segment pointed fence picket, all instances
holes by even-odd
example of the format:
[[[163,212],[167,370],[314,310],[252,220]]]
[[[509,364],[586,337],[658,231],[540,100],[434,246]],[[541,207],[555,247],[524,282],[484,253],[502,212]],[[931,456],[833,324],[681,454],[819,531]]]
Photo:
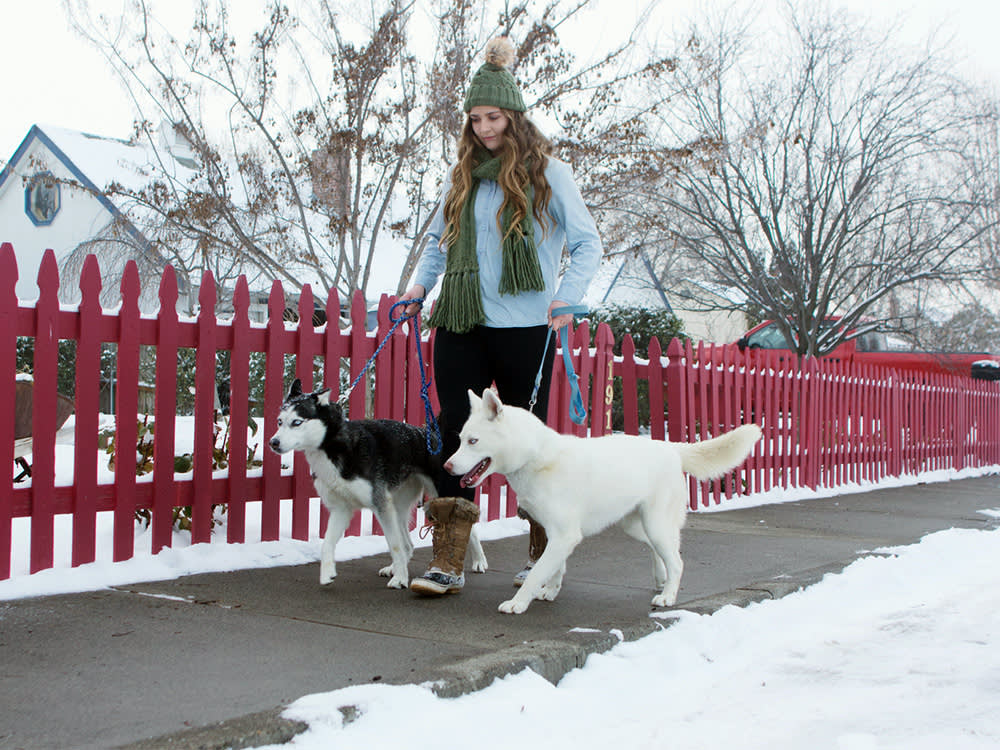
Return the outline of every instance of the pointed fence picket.
[[[164,272],[159,289],[160,309],[156,341],[157,353],[155,373],[157,388],[154,410],[154,423],[157,427],[154,436],[154,468],[153,483],[154,489],[150,519],[152,552],[156,553],[170,545],[172,537],[174,502],[177,487],[174,470],[162,470],[163,463],[168,460],[173,463],[176,432],[177,379],[177,366],[179,349],[180,325],[176,310],[178,287],[174,269],[169,265]],[[234,482],[231,488],[230,498],[242,498],[239,471],[230,473]],[[241,502],[232,502],[229,509],[230,519],[241,520]],[[240,290],[238,286],[235,299],[239,300]],[[94,431],[89,429],[83,433],[90,436]],[[235,303],[238,311],[240,303]]]
[[[39,299],[27,304],[16,299],[17,266],[11,244],[0,246],[0,580],[11,575],[14,521],[30,518],[30,572],[55,565],[55,519],[71,517],[70,561],[76,567],[108,554],[96,548],[99,513],[113,517],[111,559],[124,560],[136,554],[136,510],[149,511],[151,552],[171,546],[176,509],[191,506],[191,542],[210,542],[216,506],[225,507],[228,544],[248,540],[248,503],[260,504],[260,540],[279,539],[284,512],[293,538],[307,540],[326,525],[325,508],[312,518],[312,482],[303,456],[283,457],[260,448],[273,433],[290,372],[302,380],[304,389],[328,387],[334,400],[359,375],[391,328],[389,296],[380,299],[375,332],[366,331],[367,309],[359,292],[348,301],[346,326],[336,291],[327,296],[324,323],[316,324],[314,291],[306,285],[297,300],[297,322],[286,321],[287,300],[279,282],[271,286],[266,324],[251,322],[248,283],[241,277],[232,293],[232,317],[218,319],[216,284],[210,272],[201,279],[198,316],[193,320],[177,316],[178,284],[173,268],[166,267],[159,282],[160,312],[150,317],[139,313],[140,284],[136,264],[128,263],[120,283],[121,304],[113,311],[100,307],[102,281],[95,257],[86,258],[80,278],[81,302],[74,307],[58,305],[59,274],[52,251],[46,251],[38,273]],[[1000,384],[955,376],[907,373],[818,359],[800,360],[771,351],[740,352],[737,347],[671,339],[664,351],[654,337],[644,360],[627,334],[618,356],[609,326],[582,322],[570,335],[570,355],[589,414],[583,426],[569,419],[570,392],[562,357],[556,353],[547,421],[562,433],[596,437],[616,430],[674,442],[704,440],[753,420],[765,434],[743,467],[713,482],[690,481],[690,505],[695,508],[777,488],[832,487],[936,470],[1000,465]],[[417,345],[432,379],[432,335],[415,342],[408,323],[397,328],[366,375],[348,396],[348,413],[425,423]],[[14,388],[18,336],[34,339],[32,476],[30,482],[13,484]],[[60,340],[75,341],[75,433],[71,484],[56,485],[56,399]],[[97,468],[102,349],[106,344],[115,348],[114,409],[114,482],[101,484]],[[174,465],[179,354],[195,350],[192,470],[179,472]],[[217,421],[216,388],[220,373],[229,381],[229,426],[250,424],[251,360],[263,355],[264,398],[255,437]],[[513,517],[517,508],[516,494],[497,475],[489,479],[479,498],[486,520]],[[144,348],[155,352],[155,400],[150,417],[139,410],[140,365]],[[133,463],[140,425],[152,419],[153,475],[137,478]],[[380,533],[370,514],[358,513],[347,533]],[[220,452],[216,429],[228,429],[224,466],[212,467]],[[439,406],[430,388],[434,413]]]
[[[5,244],[0,249],[0,488],[12,487],[14,475],[14,457],[15,423],[13,417],[4,415],[3,405],[15,404],[16,381],[14,374],[16,370],[19,311],[15,288],[18,279],[16,262],[12,246]],[[0,579],[9,578],[11,567],[13,522],[15,515],[13,492],[8,500],[0,496]]]

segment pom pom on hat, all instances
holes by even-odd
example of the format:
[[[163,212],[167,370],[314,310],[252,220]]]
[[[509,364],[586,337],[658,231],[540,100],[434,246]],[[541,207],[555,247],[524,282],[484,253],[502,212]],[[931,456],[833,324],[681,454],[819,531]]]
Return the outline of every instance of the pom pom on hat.
[[[514,60],[515,56],[514,48],[508,38],[504,36],[500,36],[494,38],[487,43],[484,52],[484,59],[486,63],[493,65],[499,68],[508,68]]]
[[[483,105],[494,106],[513,111],[522,112],[526,110],[521,94],[513,77],[507,68],[515,59],[514,49],[508,38],[500,36],[493,39],[486,45],[484,53],[485,62],[473,76],[464,104],[464,111],[469,112],[473,107]]]

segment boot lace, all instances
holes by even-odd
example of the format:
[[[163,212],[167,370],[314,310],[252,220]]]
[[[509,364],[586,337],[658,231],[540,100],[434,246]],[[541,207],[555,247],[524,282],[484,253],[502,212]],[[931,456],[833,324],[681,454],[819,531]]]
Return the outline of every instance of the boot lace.
[[[419,539],[425,539],[429,533],[439,527],[440,523],[429,518],[426,518],[423,525],[418,532]]]

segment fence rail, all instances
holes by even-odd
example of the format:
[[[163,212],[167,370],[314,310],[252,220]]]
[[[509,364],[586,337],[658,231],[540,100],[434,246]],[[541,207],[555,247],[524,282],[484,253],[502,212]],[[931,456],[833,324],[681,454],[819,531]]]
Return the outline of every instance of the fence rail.
[[[220,357],[227,359],[230,400],[229,426],[250,422],[251,364],[263,358],[262,436],[272,435],[290,369],[306,389],[324,386],[339,396],[343,374],[353,381],[388,331],[390,297],[380,301],[377,331],[365,331],[366,309],[360,292],[350,299],[348,324],[341,327],[341,302],[335,292],[325,301],[326,324],[314,325],[314,295],[307,285],[297,301],[298,323],[285,322],[286,299],[280,283],[271,287],[266,324],[251,323],[247,282],[241,278],[233,294],[231,318],[217,319],[214,278],[206,273],[202,280],[197,319],[180,318],[176,312],[178,289],[173,269],[166,267],[159,284],[160,312],[153,317],[139,314],[139,271],[130,262],[121,280],[121,306],[110,312],[99,303],[102,281],[95,257],[88,258],[80,276],[81,303],[69,308],[58,303],[59,276],[53,252],[46,251],[38,274],[39,298],[33,305],[16,299],[17,264],[11,244],[0,246],[0,580],[11,575],[13,519],[30,518],[30,572],[53,567],[55,517],[71,516],[72,566],[95,561],[97,514],[113,513],[113,561],[126,560],[134,554],[137,509],[149,512],[152,553],[171,545],[174,509],[190,506],[192,543],[210,541],[214,505],[227,506],[227,543],[247,542],[246,504],[260,502],[262,542],[279,538],[283,501],[291,500],[291,537],[309,539],[312,485],[304,458],[296,454],[290,471],[282,471],[282,458],[267,449],[255,452],[260,467],[251,465],[251,444],[244,429],[231,429],[219,470],[216,388]],[[812,359],[804,363],[769,352],[742,353],[735,347],[671,341],[665,353],[654,338],[643,360],[627,335],[617,357],[609,326],[599,325],[593,335],[586,320],[572,333],[572,358],[589,408],[588,423],[577,427],[569,419],[569,393],[561,357],[556,357],[548,423],[562,432],[596,436],[610,433],[618,419],[627,434],[648,430],[651,439],[681,441],[705,439],[747,421],[758,421],[766,434],[745,467],[715,482],[691,483],[692,508],[778,487],[829,487],[936,469],[1000,465],[1000,384],[952,376],[903,373]],[[349,395],[349,413],[424,423],[415,339],[400,326],[376,360],[368,388],[360,386]],[[33,339],[32,475],[29,482],[14,483],[15,389],[18,338]],[[70,483],[56,482],[56,399],[61,339],[75,342],[73,466]],[[190,471],[176,471],[178,353],[194,350],[193,442]],[[113,480],[98,471],[102,346],[116,348]],[[153,457],[151,474],[138,478],[133,467],[143,421],[138,401],[145,361],[152,356],[154,364]],[[480,502],[488,519],[514,516],[517,497],[495,476],[481,489]],[[357,514],[348,534],[368,529]],[[430,367],[430,341],[422,340],[424,362]]]

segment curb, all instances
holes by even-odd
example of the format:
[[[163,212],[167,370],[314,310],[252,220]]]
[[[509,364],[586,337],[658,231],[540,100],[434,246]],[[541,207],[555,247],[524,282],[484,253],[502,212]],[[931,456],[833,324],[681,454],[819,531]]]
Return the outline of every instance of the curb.
[[[722,594],[705,597],[683,603],[678,609],[702,615],[709,615],[726,606],[732,605],[742,607],[769,600],[779,599],[815,584],[828,574],[839,574],[850,563],[837,563],[811,569],[777,579],[753,583]]]
[[[425,685],[441,698],[454,698],[486,688],[497,679],[530,669],[555,685],[569,672],[584,665],[589,655],[604,653],[623,641],[632,641],[671,626],[673,620],[650,617],[625,630],[617,630],[607,633],[579,633],[580,641],[541,640],[460,661],[408,682]],[[198,728],[120,746],[115,750],[228,750],[240,750],[274,744],[285,744],[308,728],[307,724],[283,718],[284,705],[273,709]],[[745,607],[754,603],[781,598],[816,583],[829,573],[840,573],[849,562],[818,567],[778,579],[753,583],[727,592],[680,603],[675,609],[708,616],[726,606]],[[346,704],[338,707],[346,725],[360,718],[363,713],[356,705]]]
[[[453,698],[488,687],[498,678],[516,674],[528,668],[554,685],[573,669],[583,666],[590,655],[606,652],[623,641],[632,641],[661,629],[661,625],[655,620],[637,624],[626,631],[615,630],[609,633],[572,633],[583,637],[577,643],[555,640],[538,640],[500,651],[460,661],[438,670],[435,678],[422,682],[440,698]]]
[[[306,723],[284,719],[281,714],[286,707],[279,707],[271,710],[260,712],[193,729],[119,746],[116,750],[161,750],[169,748],[179,750],[241,750],[275,744],[285,744],[309,727]]]

